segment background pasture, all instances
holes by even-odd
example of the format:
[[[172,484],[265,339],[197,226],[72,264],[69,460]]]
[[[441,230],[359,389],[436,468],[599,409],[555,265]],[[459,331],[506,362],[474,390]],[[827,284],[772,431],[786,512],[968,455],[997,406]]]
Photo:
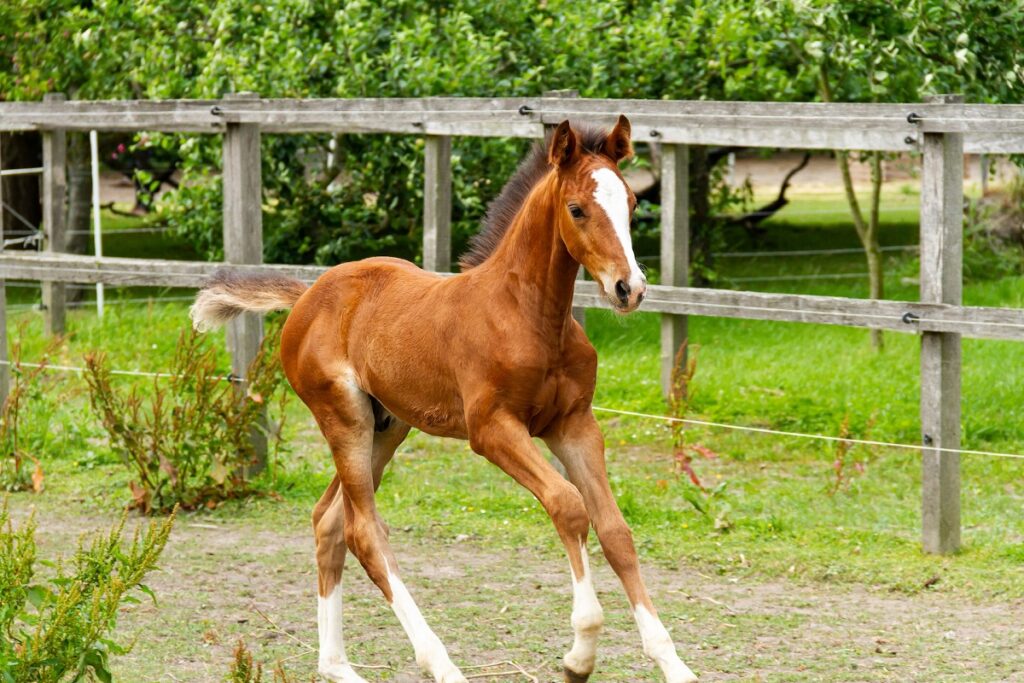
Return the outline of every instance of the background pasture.
[[[963,460],[964,549],[954,557],[923,556],[918,540],[920,460],[915,452],[857,446],[841,455],[832,444],[694,427],[687,436],[719,456],[694,459],[693,468],[710,492],[700,492],[674,465],[668,428],[655,421],[603,414],[612,482],[677,641],[707,681],[732,678],[868,680],[913,677],[972,680],[1011,678],[1020,664],[999,654],[1014,643],[1024,588],[1021,466],[1019,461],[967,456]],[[143,627],[135,653],[113,662],[125,680],[218,680],[237,637],[244,637],[260,660],[286,659],[286,669],[302,676],[314,660],[295,639],[315,643],[309,599],[314,577],[307,515],[332,474],[328,453],[304,406],[290,402],[283,451],[258,483],[262,496],[182,516],[153,585],[161,603],[132,607],[122,626],[129,633]],[[413,589],[459,661],[475,664],[510,658],[544,680],[553,680],[563,642],[568,643],[568,589],[558,542],[537,502],[461,444],[414,434],[386,475],[379,498]],[[918,345],[914,336],[890,334],[884,353],[871,348],[866,330],[692,317],[690,330],[698,363],[688,416],[730,423],[836,435],[846,422],[851,436],[905,442],[916,440]],[[54,373],[28,424],[44,460],[46,492],[15,499],[15,515],[34,505],[41,511],[43,546],[57,550],[79,532],[102,525],[111,515],[111,500],[128,502],[127,473],[109,450],[86,404],[84,382],[73,374]],[[167,369],[188,303],[158,301],[182,292],[131,289],[115,293],[102,321],[87,305],[71,311],[69,340],[52,362],[80,366],[82,353],[103,346],[113,367],[151,371]],[[591,310],[587,328],[601,356],[597,406],[664,414],[658,370],[657,315],[640,313],[626,318]],[[1012,342],[964,341],[964,446],[1013,452],[1024,438],[1018,384],[1009,369],[1022,365],[1024,349]],[[351,564],[346,587],[350,655],[358,662],[392,667],[378,672],[382,680],[419,680],[399,632],[358,567]],[[767,226],[771,250],[846,245],[852,234],[842,203],[808,192]],[[610,622],[598,668],[604,680],[657,680],[642,658],[615,581],[601,560],[595,560]],[[723,276],[772,277],[856,268],[862,258],[855,253],[818,259],[767,257],[722,260]],[[981,305],[1024,306],[1020,275],[969,282],[964,301]],[[743,287],[849,296],[867,293],[861,280],[744,282]],[[44,347],[39,313],[24,309],[11,317],[22,324],[28,359]],[[897,244],[913,237],[914,210],[900,208],[882,236]],[[175,237],[148,235],[143,243],[162,257],[190,250]],[[138,254],[140,236],[109,234],[109,253]],[[914,252],[895,252],[886,259],[891,281],[913,266]],[[13,305],[33,300],[32,290],[10,289]],[[145,221],[108,217],[108,228],[138,226]],[[892,287],[893,297],[915,297],[911,284]],[[153,303],[114,303],[118,298],[154,298]],[[819,211],[810,222],[799,214],[807,206]]]

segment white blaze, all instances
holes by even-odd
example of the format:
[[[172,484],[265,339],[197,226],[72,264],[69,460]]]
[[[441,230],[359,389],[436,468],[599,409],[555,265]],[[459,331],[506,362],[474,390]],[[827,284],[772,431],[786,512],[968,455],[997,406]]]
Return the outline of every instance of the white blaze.
[[[655,661],[663,671],[667,683],[690,683],[698,680],[696,676],[678,657],[672,639],[660,620],[642,605],[638,605],[635,609],[634,615],[640,632],[645,654]]]
[[[643,276],[638,266],[631,244],[628,196],[626,185],[615,171],[609,168],[602,168],[591,172],[595,183],[594,199],[607,215],[623,250],[629,269],[628,285],[632,288],[638,288],[644,283]],[[614,293],[615,277],[612,273],[601,274],[602,284],[609,295]]]
[[[573,647],[564,657],[563,662],[568,669],[579,674],[588,674],[593,671],[595,660],[597,639],[603,625],[603,611],[598,601],[592,582],[586,547],[581,544],[583,568],[583,576],[578,580],[574,579],[573,590],[574,596],[571,620],[575,634]]]
[[[347,659],[342,632],[342,588],[339,582],[326,598],[318,595],[319,672],[325,679],[339,683],[367,683],[352,668]]]
[[[437,683],[466,683],[466,679],[459,670],[451,661],[443,644],[428,626],[412,597],[398,576],[391,572],[389,567],[388,580],[392,595],[392,608],[413,645],[417,663],[429,671]]]

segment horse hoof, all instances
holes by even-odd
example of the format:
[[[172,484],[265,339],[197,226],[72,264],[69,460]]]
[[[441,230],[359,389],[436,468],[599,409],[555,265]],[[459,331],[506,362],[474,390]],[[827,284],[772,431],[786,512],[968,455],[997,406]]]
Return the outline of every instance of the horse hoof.
[[[563,667],[563,670],[566,683],[585,683],[589,680],[590,673],[583,674],[577,673],[567,667]]]
[[[318,666],[318,673],[323,680],[332,683],[367,683],[367,681],[356,673],[350,665],[334,663],[332,664]]]

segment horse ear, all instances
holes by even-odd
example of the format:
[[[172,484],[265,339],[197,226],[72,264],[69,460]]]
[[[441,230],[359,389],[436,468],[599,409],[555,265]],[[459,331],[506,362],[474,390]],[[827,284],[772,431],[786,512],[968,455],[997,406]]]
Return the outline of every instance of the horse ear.
[[[575,161],[578,155],[578,148],[576,136],[570,125],[568,120],[564,120],[556,128],[549,142],[548,157],[550,164],[563,168],[567,167]]]
[[[620,115],[615,126],[608,135],[605,142],[602,147],[602,152],[612,160],[617,163],[623,159],[631,157],[633,153],[631,141],[631,125],[628,119],[624,115]]]

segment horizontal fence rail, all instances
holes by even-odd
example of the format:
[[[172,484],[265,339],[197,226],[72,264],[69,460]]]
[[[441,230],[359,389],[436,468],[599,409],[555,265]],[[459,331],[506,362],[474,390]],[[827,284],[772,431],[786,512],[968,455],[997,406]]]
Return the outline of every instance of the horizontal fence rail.
[[[911,333],[930,332],[952,332],[971,338],[1024,340],[1024,309],[962,306],[904,301],[880,300],[651,285],[641,309],[649,312],[849,326]],[[291,277],[310,284],[330,268],[319,266],[281,265],[230,265],[206,262],[83,256],[68,254],[3,253],[0,257],[0,269],[6,278],[21,280],[47,280],[57,282],[134,286],[199,287],[216,271],[228,270],[242,274],[272,273]],[[612,308],[595,282],[577,281],[574,304],[590,308]]]
[[[263,133],[394,133],[416,135],[542,138],[545,126],[569,117],[611,125],[620,112],[631,118],[634,140],[684,144],[898,151],[918,149],[925,133],[963,133],[965,152],[1024,153],[1024,105],[979,105],[947,103],[871,104],[843,103],[784,103],[564,98],[560,97],[488,98],[395,98],[283,100],[279,99],[219,100],[0,102],[0,131],[61,130],[149,131],[223,133],[228,124],[257,124]]]

